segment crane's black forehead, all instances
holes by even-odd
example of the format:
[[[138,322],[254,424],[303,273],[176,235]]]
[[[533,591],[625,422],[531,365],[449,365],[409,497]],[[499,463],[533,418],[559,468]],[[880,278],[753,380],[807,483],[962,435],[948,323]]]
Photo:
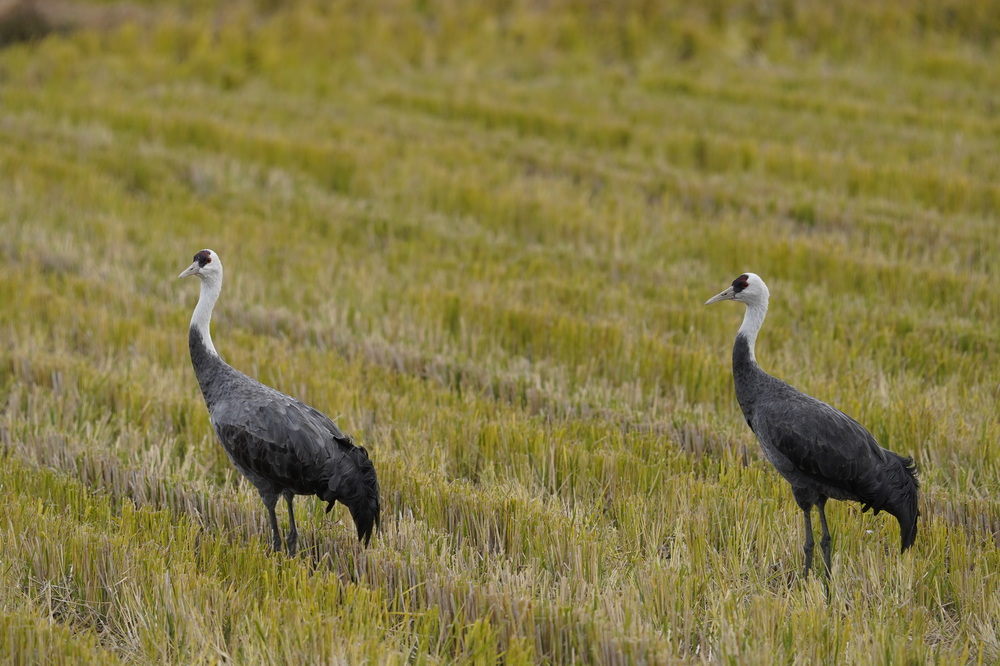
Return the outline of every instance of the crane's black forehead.
[[[194,261],[198,263],[200,267],[204,267],[206,265],[211,262],[211,252],[207,250],[202,250],[194,255]]]
[[[734,280],[732,284],[735,293],[739,293],[748,286],[748,274],[743,274]]]

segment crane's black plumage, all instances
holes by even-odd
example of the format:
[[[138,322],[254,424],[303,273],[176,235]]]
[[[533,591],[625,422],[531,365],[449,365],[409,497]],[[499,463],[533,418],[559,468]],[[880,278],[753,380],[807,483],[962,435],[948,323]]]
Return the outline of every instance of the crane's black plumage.
[[[328,512],[337,500],[347,506],[355,523],[359,539],[367,545],[380,520],[380,499],[376,473],[365,448],[357,446],[323,413],[251,378],[225,363],[217,353],[210,337],[209,326],[212,310],[221,290],[222,268],[217,255],[209,249],[195,254],[194,263],[179,276],[196,275],[202,279],[201,295],[193,316],[189,333],[189,345],[192,363],[208,408],[213,429],[233,464],[257,489],[268,511],[275,551],[281,549],[281,540],[275,509],[279,496],[284,497],[288,507],[290,525],[286,540],[288,552],[294,554],[298,537],[292,508],[294,495],[315,495],[328,503]]]
[[[728,289],[709,300],[706,304],[727,300],[742,301],[748,307],[733,348],[733,370],[737,399],[748,424],[759,440],[765,456],[792,486],[793,496],[804,514],[806,537],[804,548],[806,576],[811,566],[814,544],[810,514],[812,506],[818,506],[822,531],[821,546],[828,576],[830,572],[830,536],[825,515],[825,504],[828,499],[861,501],[863,510],[886,511],[897,518],[900,526],[902,552],[913,545],[916,534],[918,488],[913,461],[881,447],[867,430],[851,417],[823,402],[803,393],[760,369],[754,356],[754,344],[767,310],[769,292],[765,283],[756,274],[748,273],[737,278]]]

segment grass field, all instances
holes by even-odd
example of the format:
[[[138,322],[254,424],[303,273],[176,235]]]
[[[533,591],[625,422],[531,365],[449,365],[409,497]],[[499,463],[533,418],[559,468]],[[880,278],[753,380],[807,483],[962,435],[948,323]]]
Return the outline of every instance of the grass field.
[[[805,2],[615,3],[524,0],[406,2],[187,2],[78,5],[78,28],[0,50],[0,652],[16,663],[571,663],[899,663],[1000,661],[1000,329],[1000,51],[1000,16],[986,0]],[[215,442],[187,353],[187,328],[198,285],[174,278],[206,246],[221,255],[227,278],[212,325],[216,346],[230,364],[325,411],[372,453],[383,492],[383,528],[367,550],[358,546],[346,508],[299,500],[300,556],[271,555],[263,505]],[[787,485],[761,456],[734,398],[729,354],[743,306],[701,306],[745,269],[767,279],[773,300],[756,352],[763,368],[858,418],[887,447],[916,459],[923,491],[917,545],[901,556],[896,521],[831,502],[834,562],[830,601],[818,580],[801,581],[802,520]]]

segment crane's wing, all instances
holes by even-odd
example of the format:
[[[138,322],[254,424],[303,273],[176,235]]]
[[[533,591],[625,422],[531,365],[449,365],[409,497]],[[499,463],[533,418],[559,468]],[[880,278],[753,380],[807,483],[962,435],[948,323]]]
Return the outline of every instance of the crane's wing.
[[[860,497],[868,495],[878,468],[886,462],[886,453],[867,430],[851,417],[823,402],[789,387],[790,391],[782,390],[779,399],[769,400],[763,405],[759,402],[752,426],[757,435],[790,461],[800,472],[822,483],[851,490]]]
[[[241,392],[220,401],[211,411],[211,419],[214,430],[234,463],[244,471],[299,492],[314,492],[314,487],[324,482],[332,463],[339,461],[353,447],[350,439],[324,413],[260,383],[256,391],[245,393]]]

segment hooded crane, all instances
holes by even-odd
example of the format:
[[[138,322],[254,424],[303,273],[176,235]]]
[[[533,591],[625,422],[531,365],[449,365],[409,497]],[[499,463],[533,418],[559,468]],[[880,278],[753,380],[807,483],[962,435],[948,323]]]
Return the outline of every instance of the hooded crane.
[[[822,533],[821,546],[828,579],[831,570],[830,535],[825,514],[825,504],[829,498],[862,502],[862,512],[873,508],[875,516],[883,510],[896,517],[900,527],[902,552],[913,545],[916,533],[918,487],[912,458],[904,458],[879,446],[873,436],[855,420],[823,402],[803,393],[760,369],[755,358],[754,345],[768,308],[769,291],[763,280],[753,273],[745,273],[734,280],[729,288],[707,301],[706,305],[726,300],[734,300],[746,304],[745,317],[737,334],[733,351],[733,370],[736,396],[748,424],[758,439],[765,456],[791,485],[794,498],[804,515],[806,537],[804,545],[806,577],[811,567],[814,545],[811,518],[812,505],[818,507]]]
[[[337,500],[347,506],[357,529],[359,539],[368,545],[373,529],[380,523],[380,498],[376,473],[365,448],[357,446],[323,413],[251,378],[225,363],[214,348],[210,333],[210,318],[222,287],[223,269],[217,253],[206,249],[195,254],[193,263],[178,277],[197,276],[201,281],[200,297],[190,322],[189,347],[193,366],[209,411],[215,433],[233,464],[257,489],[268,511],[275,552],[281,549],[281,539],[275,509],[279,495],[287,501],[290,526],[286,538],[288,554],[295,554],[298,535],[293,512],[293,495],[315,495],[328,504],[327,513]]]

